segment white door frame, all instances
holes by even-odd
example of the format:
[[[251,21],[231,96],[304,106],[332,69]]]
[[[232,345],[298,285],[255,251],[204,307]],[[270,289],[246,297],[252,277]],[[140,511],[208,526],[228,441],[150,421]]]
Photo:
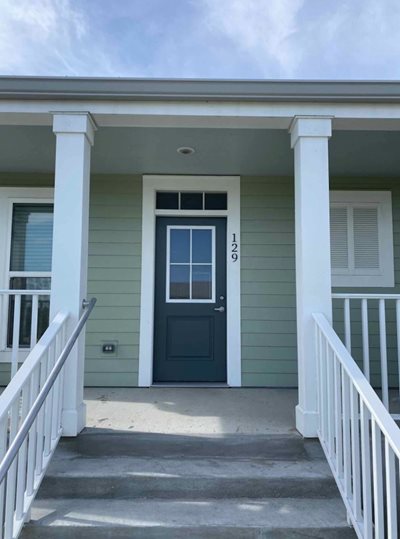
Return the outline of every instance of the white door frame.
[[[229,386],[241,386],[241,329],[240,258],[240,176],[188,176],[166,175],[144,175],[143,180],[142,234],[141,289],[139,361],[138,378],[138,386],[143,387],[152,386],[153,380],[154,301],[155,275],[155,242],[156,216],[223,217],[227,218],[227,284],[227,382]],[[228,210],[156,210],[156,191],[186,191],[227,192]],[[234,250],[238,255],[236,262],[232,256],[233,243],[237,244]]]

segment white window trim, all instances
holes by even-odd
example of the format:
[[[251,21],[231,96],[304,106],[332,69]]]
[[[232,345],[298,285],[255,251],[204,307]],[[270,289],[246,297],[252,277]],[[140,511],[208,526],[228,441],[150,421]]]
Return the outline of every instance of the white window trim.
[[[0,261],[0,289],[9,289],[10,270],[9,272],[10,259],[12,224],[12,217],[13,205],[16,203],[37,203],[50,204],[54,203],[54,188],[38,188],[34,187],[30,188],[22,187],[0,187]],[[11,361],[11,352],[6,346],[6,341],[7,329],[4,323],[0,330],[0,363],[7,363]],[[18,357],[18,362],[23,361],[29,352],[29,350],[20,350]],[[11,272],[12,276],[29,274],[31,276],[34,272]],[[2,320],[5,320],[4,314],[6,313],[2,312]],[[47,272],[40,272],[41,277]]]
[[[138,380],[138,386],[147,387],[153,384],[154,295],[155,279],[155,228],[157,215],[204,217],[227,217],[227,382],[229,386],[241,386],[241,328],[240,313],[241,307],[240,290],[240,255],[234,263],[231,257],[231,248],[233,233],[240,241],[240,176],[190,176],[160,175],[144,175],[143,180],[142,232],[141,306],[140,311],[139,373]],[[199,185],[204,192],[227,192],[228,198],[228,210],[155,210],[156,192],[162,190],[191,191],[199,191]],[[238,253],[240,254],[240,243]]]
[[[166,261],[166,303],[187,303],[191,304],[198,303],[215,303],[216,298],[215,291],[216,266],[215,237],[215,226],[185,225],[171,225],[167,227],[167,238]],[[192,263],[191,259],[189,263],[170,263],[170,231],[180,229],[193,231],[194,230],[211,230],[212,240],[212,257],[211,262],[202,264],[198,263]],[[192,293],[192,275],[193,265],[207,265],[212,267],[212,271],[211,275],[212,281],[212,290],[211,299],[170,299],[170,265],[190,265],[190,297]],[[192,252],[189,257],[192,258]]]
[[[330,191],[330,204],[340,206],[350,205],[360,207],[378,207],[378,222],[380,267],[381,271],[356,270],[350,273],[349,270],[332,269],[332,286],[339,287],[393,287],[395,283],[394,272],[393,233],[392,204],[391,191]],[[354,249],[354,246],[350,245],[348,249]]]

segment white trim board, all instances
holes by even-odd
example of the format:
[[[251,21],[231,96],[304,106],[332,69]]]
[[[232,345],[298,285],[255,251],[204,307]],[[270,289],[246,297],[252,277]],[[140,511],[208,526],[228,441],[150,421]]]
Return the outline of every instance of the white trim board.
[[[229,386],[236,387],[241,386],[241,323],[240,319],[241,309],[240,278],[240,176],[201,176],[145,175],[143,179],[142,232],[141,300],[140,315],[140,329],[138,385],[143,388],[153,385],[153,349],[154,325],[155,249],[156,215],[166,215],[161,211],[156,211],[156,192],[160,190],[183,191],[202,191],[227,192],[228,204],[228,210],[205,212],[182,210],[167,211],[169,215],[197,217],[202,216],[227,217],[227,382]],[[236,262],[230,256],[233,239],[235,235],[239,256]]]

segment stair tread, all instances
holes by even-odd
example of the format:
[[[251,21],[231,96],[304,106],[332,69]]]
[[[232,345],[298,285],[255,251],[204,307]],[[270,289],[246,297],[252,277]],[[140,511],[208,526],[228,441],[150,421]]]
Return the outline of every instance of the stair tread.
[[[280,499],[244,499],[191,501],[187,500],[124,500],[56,499],[36,500],[32,510],[32,520],[28,527],[46,526],[94,527],[153,527],[157,526],[172,527],[198,526],[211,528],[221,526],[234,528],[239,527],[268,529],[285,528],[334,528],[347,527],[345,510],[341,499],[304,499],[282,498]]]

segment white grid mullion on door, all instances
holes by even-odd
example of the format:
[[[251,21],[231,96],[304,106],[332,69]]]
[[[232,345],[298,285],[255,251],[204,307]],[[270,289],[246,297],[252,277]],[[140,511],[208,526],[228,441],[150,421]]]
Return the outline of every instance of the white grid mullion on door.
[[[167,261],[166,268],[166,303],[214,303],[216,300],[216,230],[215,226],[202,225],[197,226],[183,225],[167,225],[167,248],[166,257]],[[193,265],[200,266],[211,266],[212,290],[212,298],[204,300],[192,298],[192,287]],[[189,299],[170,299],[170,269],[171,265],[178,266],[185,266],[189,265]],[[184,262],[180,263],[176,262],[171,262],[171,252],[170,243],[171,231],[177,229],[190,230],[189,246],[190,252],[189,263]],[[210,230],[212,235],[211,258],[211,264],[206,262],[202,263],[193,263],[193,230]]]

